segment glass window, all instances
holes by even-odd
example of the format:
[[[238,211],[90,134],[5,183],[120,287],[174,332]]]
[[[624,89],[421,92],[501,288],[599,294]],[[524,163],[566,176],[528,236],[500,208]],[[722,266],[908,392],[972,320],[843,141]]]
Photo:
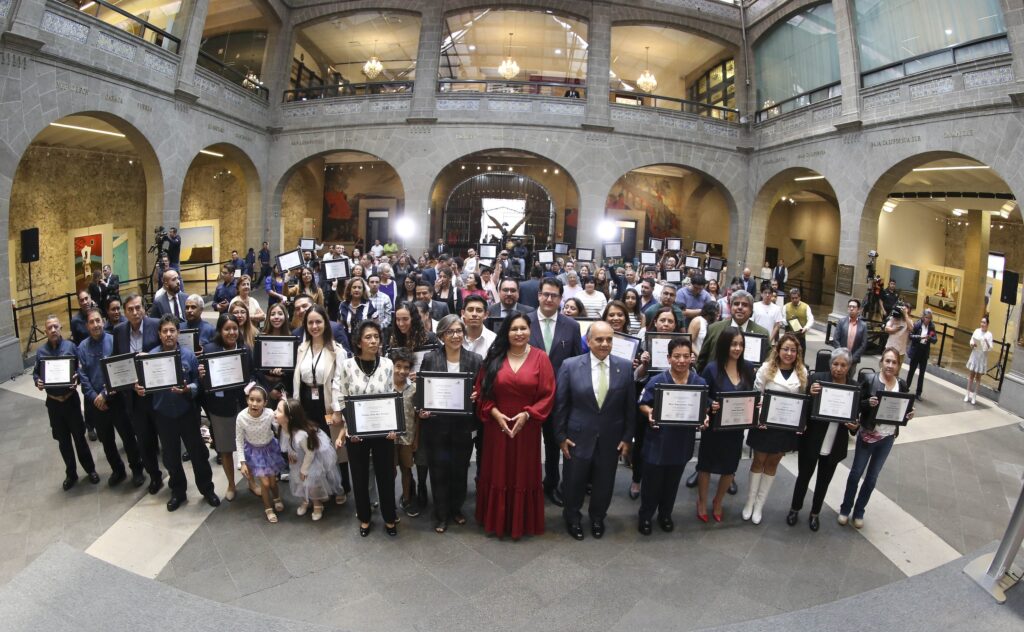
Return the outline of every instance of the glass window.
[[[764,109],[793,97],[839,81],[840,76],[834,14],[831,3],[825,3],[793,15],[790,19],[775,26],[754,44],[755,74],[758,107]]]
[[[904,60],[981,39],[1005,33],[1006,29],[999,0],[854,0],[856,26],[862,71],[866,72]]]
[[[658,96],[679,99],[693,98],[696,93],[704,94],[722,83],[722,64],[725,58],[732,58],[733,52],[721,44],[692,33],[660,25],[613,25],[611,35],[611,62],[610,87],[613,93],[648,91],[641,87],[639,81],[645,70],[655,77],[656,85],[650,92]],[[657,107],[670,107],[668,99],[657,99]],[[714,78],[710,78],[712,71],[717,73]]]

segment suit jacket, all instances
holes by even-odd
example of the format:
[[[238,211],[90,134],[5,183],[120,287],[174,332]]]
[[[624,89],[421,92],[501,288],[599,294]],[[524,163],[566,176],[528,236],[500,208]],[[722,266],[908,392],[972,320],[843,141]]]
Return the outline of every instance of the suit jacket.
[[[579,324],[573,318],[557,313],[552,342],[552,347],[548,356],[557,377],[564,361],[572,357],[578,356],[583,353]],[[540,320],[540,314],[537,310],[527,314],[530,325],[531,332],[529,344],[542,350],[545,348],[543,334],[543,330]]]
[[[435,267],[431,266],[428,266],[419,272],[422,279],[430,282],[431,288],[435,286],[437,278],[437,271]]]
[[[433,320],[438,321],[451,313],[448,306],[445,302],[435,300],[431,300],[430,305],[430,315]]]
[[[471,432],[476,426],[476,419],[474,415],[448,415],[434,414],[425,424],[433,426],[440,423],[447,423],[452,427],[461,429],[466,432]],[[420,371],[448,372],[447,359],[443,346],[426,354],[420,367]],[[473,374],[474,381],[482,366],[483,360],[479,355],[463,348],[460,353],[459,364],[459,372]],[[421,433],[424,426],[420,424]]]
[[[717,339],[723,330],[732,325],[732,318],[709,325],[707,332],[698,357],[697,371],[702,372],[707,365],[711,362],[717,341]],[[747,321],[747,327],[746,332],[760,334],[770,337],[770,332],[756,323],[752,319]]]
[[[924,325],[923,321],[919,319],[915,323],[911,332],[911,337],[908,349],[908,357],[917,360],[927,360],[930,354],[930,346],[937,341],[937,334],[935,329],[934,322],[930,323],[926,331],[923,331]],[[925,338],[921,338],[922,334],[927,334]]]
[[[520,300],[521,304],[526,305],[534,309],[539,309],[539,301],[540,279],[530,279],[520,283]]]
[[[859,363],[866,349],[867,343],[867,323],[860,319],[854,341],[854,348],[850,349],[853,364]],[[832,339],[829,343],[831,347],[836,348],[846,347],[848,340],[848,336],[850,321],[849,315],[839,320],[834,330]]]
[[[799,449],[801,453],[812,454],[816,457],[818,456],[830,424],[821,422],[809,422],[804,432],[799,439]],[[849,431],[845,426],[841,426],[836,433],[833,444],[830,448],[829,456],[836,461],[842,461],[848,455],[848,444],[850,435],[855,434],[855,431]],[[808,377],[808,387],[817,382],[833,382],[830,372],[813,372]],[[848,377],[848,383],[853,384],[852,380]]]
[[[165,293],[156,297],[149,311],[149,316],[158,319],[167,314],[173,313],[168,295]],[[176,295],[178,306],[178,315],[180,323],[185,320],[185,309],[186,295],[179,291]]]
[[[121,323],[115,326],[112,333],[113,337],[113,355],[131,353],[130,324],[126,319]],[[144,316],[142,326],[143,339],[140,351],[145,351],[160,345],[159,338],[159,320]],[[128,397],[123,397],[126,412],[131,414],[137,405],[146,408],[147,398],[140,398],[132,390]]]
[[[496,303],[488,308],[487,317],[502,317],[502,311],[503,307],[501,303]],[[522,303],[516,303],[512,310],[521,312],[525,314],[529,314],[535,311],[536,309]]]
[[[559,369],[556,380],[556,399],[552,419],[555,425],[555,440],[560,445],[567,437],[576,444],[571,450],[571,456],[586,459],[592,458],[598,438],[603,435],[611,435],[616,441],[631,442],[636,422],[636,395],[632,364],[626,360],[609,355],[608,391],[602,406],[598,406],[592,380],[590,353],[567,359]]]
[[[757,279],[752,276],[749,280],[744,280],[741,275],[739,282],[743,285],[743,289],[755,297],[759,296],[758,283]]]

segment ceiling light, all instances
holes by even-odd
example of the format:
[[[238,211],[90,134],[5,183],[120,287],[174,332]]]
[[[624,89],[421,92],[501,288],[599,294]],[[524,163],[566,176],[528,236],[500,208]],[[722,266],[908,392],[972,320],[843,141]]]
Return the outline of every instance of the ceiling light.
[[[1001,210],[998,214],[1003,219],[1008,219],[1009,217],[1009,212],[1005,210]]]
[[[890,199],[885,202],[882,207],[882,211],[889,213],[892,213],[898,204],[898,202]]]
[[[959,217],[966,214],[968,212],[967,211],[963,209],[956,208],[952,210],[952,214],[955,216]]]
[[[216,152],[209,150],[203,149],[198,153],[220,158],[224,157],[224,154]]]
[[[374,79],[381,74],[383,70],[383,66],[376,54],[376,48],[377,40],[374,41],[373,55],[367,60],[362,69],[365,76],[369,79]]]
[[[825,179],[825,176],[821,175],[815,176],[810,176],[794,178],[794,181],[808,181],[821,180]]]
[[[935,167],[925,167],[912,169],[915,172],[948,171],[961,170],[985,170],[990,169],[990,166],[984,165],[963,165],[961,166]]]
[[[476,50],[476,46],[471,44],[468,46],[468,50],[471,51],[471,52]]]
[[[563,51],[559,48],[557,48],[553,50],[555,55],[560,55],[562,52]]]
[[[656,89],[658,84],[656,79],[649,69],[649,46],[645,47],[646,55],[646,60],[645,69],[636,82],[637,86],[646,93],[651,93]]]
[[[557,168],[554,169],[554,173],[555,175],[559,174],[559,169]]]
[[[510,31],[509,36],[508,57],[500,63],[498,70],[499,74],[506,80],[511,80],[519,74],[520,70],[519,65],[512,59],[511,52],[512,41],[513,33]]]
[[[92,1],[88,2],[79,9],[81,11],[85,11],[94,6],[96,3]]]
[[[509,166],[508,169],[509,172],[513,171],[513,167],[511,166]]]
[[[487,171],[491,171],[492,169],[492,168],[489,164],[487,167]]]
[[[125,138],[125,135],[121,133],[73,125],[54,122],[49,124],[51,126],[79,131],[89,132],[111,136],[122,138]]]

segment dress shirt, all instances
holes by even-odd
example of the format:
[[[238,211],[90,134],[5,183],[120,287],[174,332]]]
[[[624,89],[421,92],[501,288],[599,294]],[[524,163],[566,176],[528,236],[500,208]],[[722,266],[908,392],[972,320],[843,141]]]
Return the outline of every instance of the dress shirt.
[[[129,323],[129,332],[130,352],[135,353],[145,351],[142,347],[144,338],[143,335],[144,321],[140,323],[137,333]]]
[[[610,383],[610,364],[609,360],[610,356],[604,360],[600,360],[591,352],[590,357],[592,384],[595,397],[600,403],[599,392],[599,384],[601,372],[601,365],[604,364],[604,368],[606,379]],[[609,385],[606,382],[606,387]]]
[[[482,358],[485,358],[493,342],[496,338],[496,334],[483,326],[480,336],[475,339],[471,339],[467,329],[467,332],[463,339],[463,348],[468,351],[475,353]]]
[[[547,345],[547,337],[548,327],[550,327],[551,344],[553,344],[557,325],[557,312],[553,315],[549,317],[545,317],[542,313],[538,311],[538,322],[541,328],[541,333],[542,337]],[[551,350],[549,349],[545,349],[545,353]]]
[[[773,303],[765,305],[763,301],[759,301],[753,305],[753,310],[751,319],[770,333],[778,322],[784,325],[785,321],[782,309],[777,304]]]

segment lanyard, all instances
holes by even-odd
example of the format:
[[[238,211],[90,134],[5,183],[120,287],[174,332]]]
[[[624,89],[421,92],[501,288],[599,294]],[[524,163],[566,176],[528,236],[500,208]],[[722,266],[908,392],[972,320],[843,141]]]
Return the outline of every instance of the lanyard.
[[[318,384],[317,376],[316,372],[317,366],[322,356],[324,350],[323,347],[318,355],[313,359],[312,364],[312,374],[313,388],[317,388]]]

